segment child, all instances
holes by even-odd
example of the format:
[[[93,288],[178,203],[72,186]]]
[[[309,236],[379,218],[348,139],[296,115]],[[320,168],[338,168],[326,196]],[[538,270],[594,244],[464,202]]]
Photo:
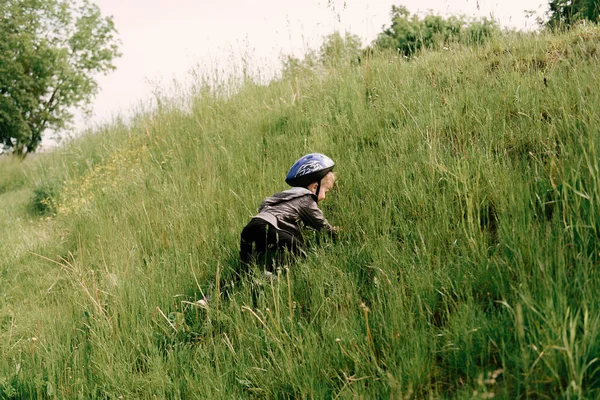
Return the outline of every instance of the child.
[[[241,233],[240,248],[240,258],[242,263],[247,265],[254,261],[263,265],[268,271],[273,272],[274,262],[281,262],[285,251],[295,255],[303,253],[303,246],[301,234],[302,225],[334,235],[337,229],[329,224],[318,207],[317,203],[325,199],[327,193],[333,186],[335,182],[335,175],[331,171],[335,164],[329,157],[318,153],[312,153],[305,156],[296,161],[286,176],[286,182],[293,188],[273,195],[263,200],[258,213],[245,227]]]

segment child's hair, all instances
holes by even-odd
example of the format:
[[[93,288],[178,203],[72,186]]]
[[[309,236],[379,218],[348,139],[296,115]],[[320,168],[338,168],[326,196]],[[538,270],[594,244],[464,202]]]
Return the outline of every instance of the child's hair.
[[[336,180],[336,176],[334,172],[330,171],[323,177],[321,181],[321,185],[328,184],[332,188]]]

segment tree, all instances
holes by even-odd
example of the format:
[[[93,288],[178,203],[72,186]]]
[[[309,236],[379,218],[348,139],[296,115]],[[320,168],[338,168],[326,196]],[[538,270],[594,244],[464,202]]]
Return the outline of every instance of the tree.
[[[600,2],[597,0],[550,0],[550,17],[547,23],[549,27],[554,28],[569,27],[579,20],[587,20],[593,22],[598,22],[600,14]]]
[[[119,54],[115,28],[111,17],[102,17],[99,7],[86,0],[0,0],[0,149],[11,150],[23,156],[36,150],[46,129],[60,130],[72,121],[74,108],[87,106],[97,90],[96,75],[115,69],[112,62]]]

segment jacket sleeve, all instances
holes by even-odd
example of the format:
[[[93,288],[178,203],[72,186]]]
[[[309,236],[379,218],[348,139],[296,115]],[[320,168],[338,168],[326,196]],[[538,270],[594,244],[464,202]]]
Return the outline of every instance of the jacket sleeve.
[[[304,224],[319,231],[324,231],[331,234],[335,234],[335,230],[328,222],[325,218],[322,212],[318,207],[316,201],[308,196],[307,196],[303,202],[302,206],[299,208],[300,216]]]

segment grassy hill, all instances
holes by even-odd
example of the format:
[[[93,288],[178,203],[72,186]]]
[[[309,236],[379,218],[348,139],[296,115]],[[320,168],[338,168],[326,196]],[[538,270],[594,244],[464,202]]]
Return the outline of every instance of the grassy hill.
[[[0,157],[0,398],[492,398],[596,398],[600,391],[600,274],[600,29],[587,26],[562,34],[505,35],[482,45],[427,52],[410,61],[385,52],[357,65],[306,72],[261,86],[249,80],[199,88],[185,99],[161,99],[155,112],[140,112],[130,123],[116,121],[58,151],[21,162]],[[231,283],[237,260],[239,234],[264,197],[285,188],[284,177],[291,164],[304,153],[320,151],[337,161],[338,185],[322,206],[329,221],[343,230],[339,241],[314,239],[310,256],[295,263],[275,282],[264,281],[258,272],[239,283]],[[214,296],[208,311],[192,305],[205,292]]]

